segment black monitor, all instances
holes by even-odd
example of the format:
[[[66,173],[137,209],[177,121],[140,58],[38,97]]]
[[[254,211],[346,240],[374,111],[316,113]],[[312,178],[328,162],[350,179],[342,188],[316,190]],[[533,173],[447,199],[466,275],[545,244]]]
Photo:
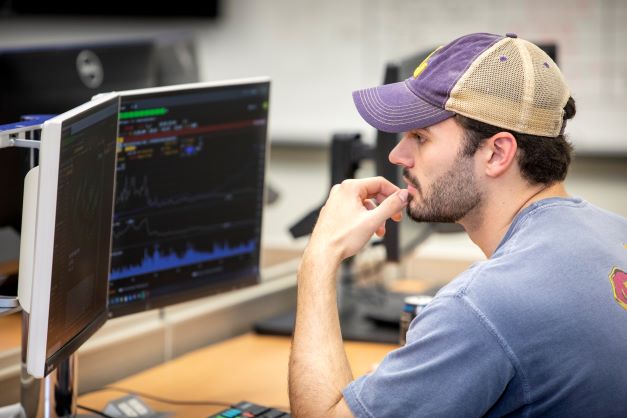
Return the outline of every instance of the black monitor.
[[[390,261],[400,261],[404,254],[429,236],[431,227],[429,224],[417,224],[405,215],[400,223],[388,222],[386,228],[386,234],[383,238],[383,243],[386,249],[386,258]],[[376,132],[375,161],[377,174],[386,178],[400,187],[404,187],[400,173],[400,168],[389,161],[389,155],[400,139],[400,134],[378,131]],[[383,84],[389,84],[399,82],[408,78],[413,74],[414,70],[432,51],[428,50],[402,59],[389,61],[386,65],[385,70]]]
[[[118,146],[117,184],[109,300],[110,316],[115,317],[185,301],[214,293],[257,283],[260,277],[259,267],[269,91],[269,82],[266,78],[215,83],[204,83],[122,92]]]
[[[44,0],[9,0],[0,2],[0,11],[4,14],[5,18],[15,16],[35,16],[39,17],[54,16],[77,17],[94,17],[139,18],[192,18],[196,19],[200,18],[213,20],[219,18],[221,13],[220,0],[205,0],[200,4],[191,0],[178,1],[174,3],[162,3],[146,0],[136,0],[131,2],[122,0],[110,0],[100,3],[95,7],[89,3],[62,0],[53,2]]]
[[[0,48],[0,124],[18,122],[24,114],[61,114],[91,99],[95,94],[106,91],[123,90],[156,86],[162,76],[158,69],[159,58],[158,49],[166,54],[185,40],[181,36],[175,45],[169,38],[164,38],[156,49],[154,39],[145,38],[112,40],[85,43],[40,45],[26,47]],[[37,163],[37,152],[23,149],[8,148],[0,150],[0,227],[9,227],[16,231],[20,231],[22,209],[23,179],[31,165]],[[0,294],[11,294],[15,292],[17,280],[13,277],[0,287]],[[5,246],[19,246],[14,242],[6,242]],[[195,76],[190,69],[190,77]]]
[[[157,86],[158,70],[154,53],[154,41],[149,38],[139,38],[86,43],[42,45],[27,47],[0,49],[0,124],[18,121],[21,116],[27,114],[59,114],[90,100],[97,93]]]

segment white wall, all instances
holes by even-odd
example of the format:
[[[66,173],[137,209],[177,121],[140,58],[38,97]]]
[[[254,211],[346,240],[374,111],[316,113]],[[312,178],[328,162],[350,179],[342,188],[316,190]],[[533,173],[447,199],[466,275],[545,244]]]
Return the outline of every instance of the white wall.
[[[351,92],[356,89],[381,83],[385,61],[403,57],[447,42],[463,34],[480,31],[499,33],[516,32],[525,39],[558,43],[560,65],[578,103],[579,113],[567,128],[580,152],[620,152],[627,155],[627,139],[622,128],[622,116],[627,113],[627,56],[624,52],[627,39],[627,2],[620,0],[520,0],[451,0],[444,2],[416,0],[223,0],[221,20],[150,20],[146,21],[113,19],[0,19],[0,45],[96,39],[134,34],[149,34],[166,30],[189,29],[197,34],[202,78],[208,80],[265,75],[272,76],[271,133],[274,141],[327,143],[333,131],[358,129],[370,138],[374,132],[359,117],[353,107]]]
[[[627,111],[627,81],[625,45],[627,40],[627,2],[619,0],[556,0],[552,1],[538,0],[510,1],[504,0],[453,0],[442,2],[407,0],[319,0],[314,2],[305,0],[230,0],[224,2],[224,19],[219,26],[203,28],[199,33],[200,49],[203,56],[202,74],[209,79],[263,73],[273,77],[273,139],[284,141],[328,141],[332,131],[358,128],[369,136],[373,132],[360,120],[353,107],[350,91],[378,84],[382,81],[384,64],[387,60],[401,58],[448,42],[461,35],[472,32],[517,33],[523,38],[539,42],[557,42],[560,65],[578,103],[579,113],[568,129],[580,152],[627,152],[627,140],[622,128],[622,117]]]

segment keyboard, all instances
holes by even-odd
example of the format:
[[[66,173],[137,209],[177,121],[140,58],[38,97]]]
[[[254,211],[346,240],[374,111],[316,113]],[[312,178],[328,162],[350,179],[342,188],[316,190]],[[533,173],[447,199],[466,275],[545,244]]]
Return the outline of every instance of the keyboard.
[[[208,418],[283,418],[289,418],[292,416],[288,413],[274,408],[267,407],[244,401],[242,401],[214,415],[209,416]]]

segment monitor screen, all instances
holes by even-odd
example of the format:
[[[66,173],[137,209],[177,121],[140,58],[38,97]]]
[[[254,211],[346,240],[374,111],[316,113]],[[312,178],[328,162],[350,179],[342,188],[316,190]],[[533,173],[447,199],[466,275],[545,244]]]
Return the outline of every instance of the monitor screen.
[[[215,19],[219,18],[221,9],[219,0],[205,0],[200,4],[191,0],[178,1],[174,3],[166,2],[162,3],[145,0],[137,0],[132,2],[120,0],[110,0],[99,3],[97,7],[91,7],[90,3],[60,0],[52,2],[43,0],[10,0],[0,2],[5,18],[13,16],[64,16],[91,17],[146,18],[196,18]]]
[[[0,123],[17,122],[22,114],[59,114],[90,100],[96,93],[151,87],[157,85],[158,72],[154,41],[148,38],[137,38],[85,43],[41,45],[0,49]]]
[[[27,356],[28,372],[38,377],[50,372],[56,364],[71,354],[106,321],[108,280],[110,266],[111,232],[114,198],[116,147],[119,101],[116,94],[81,106],[46,122],[43,127],[40,152],[39,179],[35,228],[32,299]]]
[[[201,83],[120,93],[121,99],[118,150],[116,201],[114,219],[109,302],[110,316],[118,316],[172,304],[259,282],[259,267],[269,89],[269,82],[266,78],[213,84]]]

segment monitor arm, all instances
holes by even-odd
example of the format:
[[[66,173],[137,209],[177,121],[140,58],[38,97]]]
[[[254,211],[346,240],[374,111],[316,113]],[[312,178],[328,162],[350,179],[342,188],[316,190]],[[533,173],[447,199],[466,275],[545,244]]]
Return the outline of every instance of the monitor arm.
[[[0,296],[0,316],[18,312],[21,308],[30,313],[30,297],[32,285],[32,253],[34,249],[34,235],[35,211],[37,206],[38,166],[30,170],[25,179],[24,200],[22,226],[22,235],[20,241],[20,280],[18,280],[18,296]],[[27,121],[0,126],[0,148],[19,147],[17,148],[40,149],[39,133],[44,120],[34,118]]]
[[[333,134],[330,151],[331,157],[331,186],[341,183],[345,179],[354,178],[357,170],[363,160],[374,160],[377,175],[383,176],[394,184],[398,184],[397,167],[388,161],[388,155],[397,143],[397,134],[389,133],[379,133],[374,147],[364,144],[359,133],[350,133],[346,134]],[[399,223],[391,222],[386,227],[386,235],[380,240],[375,242],[375,245],[384,244],[386,251],[386,261],[397,262],[401,259],[401,252],[399,242]],[[288,229],[295,239],[311,233],[318,218],[322,205],[320,205]]]
[[[330,151],[331,157],[331,182],[330,187],[341,182],[346,179],[354,178],[356,172],[363,160],[371,159],[373,154],[374,149],[361,141],[361,134],[357,133],[349,133],[345,134],[334,134],[332,138]],[[292,226],[289,230],[293,237],[296,238],[311,234],[319,215],[322,205],[310,212]]]
[[[22,324],[22,353],[21,402],[0,408],[0,418],[24,418],[33,416],[37,413],[40,387],[40,379],[32,378],[25,373],[25,361],[28,330],[28,314],[31,304],[31,292],[33,281],[32,267],[38,187],[38,175],[39,167],[34,167],[26,174],[23,202],[22,234],[20,241],[20,258],[18,288],[18,293],[17,297],[0,296],[0,316],[23,310]],[[0,148],[14,147],[36,149],[40,147],[39,136],[43,120],[37,119],[13,124],[0,126]],[[30,161],[34,166],[34,156]]]
[[[33,256],[35,240],[35,227],[38,189],[39,167],[35,166],[36,160],[32,153],[31,158],[31,168],[24,180],[23,212],[20,245],[18,297],[0,297],[0,315],[16,312],[22,309],[21,397],[20,402],[0,408],[0,418],[28,418],[35,417],[42,412],[49,413],[53,407],[50,403],[55,402],[55,412],[60,416],[75,409],[76,379],[76,355],[73,355],[59,365],[54,386],[55,399],[51,400],[44,396],[44,402],[39,402],[44,379],[33,378],[26,371],[26,353],[28,341],[29,318],[33,280]],[[23,122],[0,126],[0,148],[17,147],[35,150],[40,148],[40,138],[42,123],[54,115],[43,115],[39,117],[33,117]]]
[[[362,142],[360,133],[344,133],[342,134],[334,134],[332,138],[330,151],[331,157],[331,182],[330,187],[340,183],[346,179],[354,178],[357,171],[363,161],[373,159],[376,155],[376,149]],[[353,258],[351,257],[342,262],[339,284],[339,292],[338,294],[340,309],[344,311],[352,309],[349,302],[350,298],[346,297],[353,285],[353,277],[351,270]],[[302,236],[309,235],[312,231],[318,218],[322,205],[312,211],[290,228],[291,235],[296,238]],[[384,242],[378,240],[375,245]]]

